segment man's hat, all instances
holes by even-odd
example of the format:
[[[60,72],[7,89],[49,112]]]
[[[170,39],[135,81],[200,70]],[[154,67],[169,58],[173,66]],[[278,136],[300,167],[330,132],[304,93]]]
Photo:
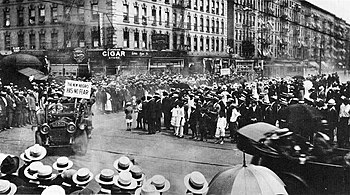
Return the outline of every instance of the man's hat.
[[[114,182],[116,178],[115,172],[113,170],[109,169],[103,169],[99,174],[95,176],[95,180],[100,184],[105,185],[113,185]]]
[[[64,157],[60,157],[56,160],[57,161],[53,163],[53,168],[58,171],[61,171],[69,169],[73,166],[73,162],[72,161],[67,158],[69,157],[62,156]]]
[[[330,99],[328,102],[328,105],[333,105],[331,106],[336,105],[336,103],[334,99]]]
[[[124,171],[129,171],[130,169],[133,165],[133,164],[129,158],[125,156],[121,156],[120,158],[115,161],[113,165],[115,169],[119,172]]]
[[[205,194],[208,190],[208,183],[202,173],[198,172],[199,171],[195,171],[189,174],[184,177],[184,183],[187,189],[193,193],[198,194]]]
[[[93,178],[93,173],[87,168],[82,168],[78,170],[72,177],[73,182],[78,185],[87,185]]]
[[[131,173],[133,178],[138,182],[138,185],[142,183],[141,180],[142,182],[145,178],[145,175],[140,167],[136,165],[133,165],[130,170],[130,174]]]
[[[56,178],[57,175],[53,173],[52,167],[48,165],[44,165],[39,168],[38,172],[33,175],[37,180],[41,180],[45,181],[47,180],[51,180],[55,178]]]
[[[15,194],[17,190],[17,186],[9,181],[7,180],[0,179],[0,194],[14,195]]]
[[[137,187],[137,181],[133,178],[131,173],[128,171],[121,171],[114,181],[114,185],[122,189],[131,190],[136,189]]]
[[[0,177],[3,174],[10,174],[16,172],[19,166],[19,158],[16,156],[11,155],[2,153],[0,153]]]
[[[34,173],[35,174],[40,170],[42,166],[44,166],[42,162],[38,161],[35,161],[33,162],[28,166],[24,169],[24,176],[29,179],[33,180],[37,179],[34,177]]]
[[[155,186],[157,190],[158,191],[162,193],[168,191],[170,188],[170,184],[169,180],[167,180],[164,176],[160,175],[155,175],[146,182]]]
[[[32,146],[25,150],[25,155],[29,160],[34,161],[42,160],[46,155],[47,153],[47,149],[46,151],[45,147],[38,145],[40,144],[36,144]]]
[[[160,195],[160,193],[161,192],[157,191],[155,186],[151,184],[144,184],[143,186],[139,188],[135,191],[135,195]]]
[[[60,187],[62,186],[56,185],[53,185],[49,186],[42,191],[41,195],[64,195],[66,194],[64,188]]]

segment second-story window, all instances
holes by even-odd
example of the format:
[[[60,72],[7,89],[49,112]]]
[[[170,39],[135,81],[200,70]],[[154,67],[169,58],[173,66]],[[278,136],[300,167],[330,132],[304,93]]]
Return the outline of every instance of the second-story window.
[[[142,23],[143,25],[147,25],[147,8],[145,4],[143,4],[142,9]]]
[[[57,4],[53,4],[51,8],[51,11],[52,23],[57,23],[58,21],[58,9]]]
[[[215,0],[212,0],[211,7],[211,13],[214,14],[215,14]]]
[[[187,0],[187,8],[190,9],[191,9],[192,5],[190,4],[192,3],[191,0]]]
[[[24,35],[23,31],[19,31],[18,34],[18,45],[17,46],[21,48],[24,48],[25,44]]]
[[[148,44],[147,39],[147,32],[142,32],[142,47],[143,49],[147,49],[147,42]]]
[[[210,0],[206,0],[206,12],[209,13],[210,13]]]
[[[204,26],[203,22],[204,24],[203,19],[201,16],[200,21],[200,25],[199,23],[200,27],[200,31],[203,32],[204,30]]]
[[[164,0],[165,5],[166,4],[170,4],[170,0]]]
[[[191,37],[189,34],[187,37],[187,42],[186,40],[187,44],[186,42],[188,48],[187,48],[190,52],[191,50]]]
[[[11,23],[10,18],[10,9],[9,8],[5,8],[4,11],[4,27],[10,27]]]
[[[178,45],[177,38],[178,37],[176,33],[173,33],[173,49],[176,50],[178,49]]]
[[[24,24],[24,11],[23,7],[19,7],[21,8],[18,8],[17,13],[18,22],[18,26],[23,26]]]
[[[204,2],[203,1],[205,0],[199,0],[199,2],[200,6],[199,4],[200,11],[204,11],[204,4],[203,6]]]
[[[152,24],[153,26],[157,25],[157,19],[156,14],[157,16],[157,11],[155,7],[153,7],[152,9],[151,16],[152,14],[151,20],[152,18]]]
[[[219,14],[219,2],[216,2],[216,14],[220,15]]]
[[[160,6],[159,8],[159,16],[158,21],[159,19],[159,25],[162,25],[162,10]]]
[[[46,35],[44,30],[41,30],[39,33],[39,49],[46,49],[46,40],[45,35]]]
[[[173,12],[173,26],[176,27],[177,27],[177,16],[176,12]]]
[[[51,33],[51,41],[52,49],[57,49],[58,47],[58,34],[57,30],[53,29]]]
[[[31,31],[29,35],[29,49],[35,49],[36,48],[36,44],[35,41],[36,43],[36,39],[35,32],[34,31]]]
[[[221,34],[224,34],[225,30],[224,20],[222,20],[221,23]]]
[[[206,32],[208,32],[209,34],[210,30],[210,21],[208,17],[206,20]]]
[[[128,48],[129,48],[129,33],[128,29],[124,29],[123,32],[123,47]]]
[[[193,8],[194,10],[198,10],[198,0],[194,0],[194,4]]]
[[[224,2],[222,2],[221,5],[221,15],[224,16],[225,10]]]
[[[46,15],[45,10],[45,6],[44,5],[40,5],[39,8],[39,24],[44,24],[45,22],[45,13]]]
[[[78,47],[84,48],[85,46],[85,34],[83,30],[82,30],[77,33],[78,41]]]
[[[215,33],[215,22],[213,17],[212,22],[212,26],[211,24],[212,29],[212,33]]]
[[[139,48],[140,46],[139,36],[139,32],[137,31],[135,31],[134,34],[134,48]]]
[[[165,15],[166,19],[165,20],[165,26],[168,27],[169,27],[170,23],[170,15],[169,10],[166,10]]]
[[[139,22],[139,6],[135,5],[137,6],[134,6],[134,23],[138,24]]]
[[[191,30],[191,15],[187,15],[187,29],[190,30]]]
[[[219,34],[219,21],[217,19],[216,24],[216,34]]]
[[[194,49],[193,47],[194,51],[196,51],[198,50],[198,39],[195,35],[193,43]]]
[[[99,16],[99,15],[98,1],[97,0],[93,0],[92,2],[91,0],[91,6],[92,20],[98,20]]]
[[[5,32],[4,37],[4,44],[5,50],[10,50],[11,48],[11,37],[9,32]]]
[[[129,5],[126,3],[124,3],[123,6],[123,22],[129,22]]]
[[[198,18],[195,14],[194,19],[194,31],[197,31],[198,29]]]
[[[95,26],[94,26],[91,31],[92,47],[97,48],[100,46],[100,37],[99,28]]]

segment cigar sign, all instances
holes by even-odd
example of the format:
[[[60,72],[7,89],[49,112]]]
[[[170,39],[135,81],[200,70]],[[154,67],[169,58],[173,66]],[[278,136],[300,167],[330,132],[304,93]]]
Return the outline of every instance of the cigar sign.
[[[107,59],[120,59],[121,57],[125,57],[125,51],[124,51],[120,49],[109,49],[102,51],[102,56],[107,57],[109,58]]]

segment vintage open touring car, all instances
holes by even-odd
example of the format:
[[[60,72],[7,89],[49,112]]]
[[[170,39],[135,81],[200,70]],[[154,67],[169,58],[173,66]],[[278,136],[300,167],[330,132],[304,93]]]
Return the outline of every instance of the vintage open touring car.
[[[47,148],[60,147],[66,147],[71,148],[73,152],[78,153],[85,154],[87,149],[88,138],[88,134],[91,133],[91,120],[88,119],[90,114],[88,106],[86,102],[80,102],[76,101],[72,103],[52,103],[45,106],[44,111],[44,120],[39,124],[32,127],[32,130],[35,131],[35,142]]]
[[[244,127],[238,130],[238,141],[237,146],[240,150],[253,156],[251,163],[257,165],[265,166],[275,172],[283,181],[286,185],[287,192],[290,194],[350,194],[350,166],[349,155],[350,150],[339,148],[333,148],[325,153],[320,153],[318,150],[319,147],[305,138],[287,129],[281,129],[275,126],[265,123],[256,123]]]

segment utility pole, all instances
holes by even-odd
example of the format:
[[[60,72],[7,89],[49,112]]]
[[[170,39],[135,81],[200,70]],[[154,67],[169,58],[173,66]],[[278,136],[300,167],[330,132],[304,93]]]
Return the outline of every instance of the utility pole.
[[[322,56],[321,58],[322,52],[322,46],[320,43],[319,54],[319,75],[323,74],[322,73]]]

